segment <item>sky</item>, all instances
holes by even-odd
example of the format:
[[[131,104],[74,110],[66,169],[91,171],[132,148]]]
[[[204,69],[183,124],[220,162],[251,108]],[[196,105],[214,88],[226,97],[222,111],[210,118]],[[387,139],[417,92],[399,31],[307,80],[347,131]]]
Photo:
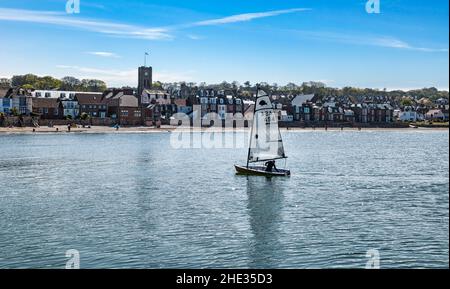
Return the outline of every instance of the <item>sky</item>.
[[[445,0],[379,0],[379,13],[367,13],[367,0],[198,0],[152,0],[148,1],[80,0],[80,13],[69,13],[66,9],[67,0],[0,0],[0,77],[29,73],[61,78],[68,75],[80,78],[96,78],[106,81],[109,86],[137,86],[137,67],[144,64],[144,53],[148,52],[147,63],[154,69],[154,81],[171,82],[179,81],[217,83],[227,81],[276,83],[282,85],[292,82],[300,84],[305,81],[321,81],[332,87],[352,86],[365,88],[394,89],[406,90],[433,86],[445,90],[449,90],[449,2]]]

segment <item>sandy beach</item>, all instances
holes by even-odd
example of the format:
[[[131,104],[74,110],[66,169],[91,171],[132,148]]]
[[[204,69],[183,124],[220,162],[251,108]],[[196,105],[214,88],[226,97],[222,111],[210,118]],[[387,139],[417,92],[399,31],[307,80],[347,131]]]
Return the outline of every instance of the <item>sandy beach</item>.
[[[32,127],[14,127],[10,128],[0,127],[0,135],[5,134],[47,134],[51,133],[55,134],[80,133],[98,133],[96,134],[105,133],[164,133],[171,132],[175,130],[180,131],[190,131],[191,128],[185,128],[169,126],[161,126],[160,128],[152,127],[120,127],[118,130],[112,127],[104,126],[98,126],[84,127],[80,126],[71,128],[70,132],[68,131],[67,126],[55,126],[51,128],[49,127],[30,128]],[[369,128],[361,128],[361,131],[433,131],[437,130],[441,131],[450,130],[447,128]],[[194,132],[228,132],[232,131],[239,132],[247,131],[247,128],[200,128],[196,127],[191,130]],[[288,132],[328,131],[341,131],[340,127],[334,127],[326,129],[322,127],[320,128],[312,128],[281,128],[281,131]],[[358,131],[358,128],[343,128],[342,131]]]

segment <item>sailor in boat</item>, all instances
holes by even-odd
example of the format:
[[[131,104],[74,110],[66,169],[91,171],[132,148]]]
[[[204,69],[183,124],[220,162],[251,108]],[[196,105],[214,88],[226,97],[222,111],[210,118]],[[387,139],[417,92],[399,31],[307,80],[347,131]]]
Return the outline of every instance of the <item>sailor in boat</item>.
[[[266,172],[272,172],[274,170],[278,172],[278,169],[276,167],[275,162],[276,161],[272,160],[265,163],[266,168]]]

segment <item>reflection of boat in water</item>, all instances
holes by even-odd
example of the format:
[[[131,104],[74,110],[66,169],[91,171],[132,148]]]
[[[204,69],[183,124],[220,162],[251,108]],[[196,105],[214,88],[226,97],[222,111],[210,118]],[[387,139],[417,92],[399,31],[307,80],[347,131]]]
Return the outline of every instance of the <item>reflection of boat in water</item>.
[[[263,178],[249,178],[247,181],[247,199],[248,197],[247,211],[249,215],[250,228],[252,235],[249,252],[250,254],[249,267],[254,268],[274,268],[278,266],[282,263],[285,256],[283,246],[280,242],[279,238],[281,234],[280,227],[282,223],[283,199],[283,184],[285,180],[281,178]]]
[[[269,97],[264,91],[257,89],[256,99],[254,109],[253,122],[251,130],[247,161],[247,166],[234,165],[238,174],[266,176],[290,176],[290,171],[285,169],[277,169],[275,165],[276,160],[287,158],[284,151],[283,141],[281,135],[278,125],[278,118],[274,111]],[[266,166],[250,166],[251,163],[265,163]]]

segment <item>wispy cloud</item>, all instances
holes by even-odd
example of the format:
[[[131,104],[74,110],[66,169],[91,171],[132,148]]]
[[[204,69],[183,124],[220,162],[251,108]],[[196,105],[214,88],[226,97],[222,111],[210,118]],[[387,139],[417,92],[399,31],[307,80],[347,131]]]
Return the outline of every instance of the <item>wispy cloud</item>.
[[[0,20],[10,21],[25,22],[48,24],[76,28],[111,35],[130,38],[136,38],[154,40],[171,39],[172,37],[166,28],[148,28],[125,24],[110,22],[99,20],[95,20],[80,18],[75,18],[66,14],[47,11],[37,11],[14,9],[0,8]]]
[[[120,58],[120,56],[118,54],[110,52],[94,51],[90,52],[86,52],[86,54],[88,54],[101,57],[110,58]]]
[[[316,40],[320,40],[329,41],[347,44],[361,45],[383,47],[388,48],[408,50],[412,51],[429,52],[449,52],[448,48],[438,48],[420,47],[412,45],[406,42],[394,37],[386,36],[362,35],[354,35],[342,33],[333,32],[317,31],[309,31],[295,30],[294,33],[300,36]]]
[[[292,8],[294,9],[277,10],[264,12],[250,13],[239,14],[225,17],[221,18],[195,22],[190,25],[193,26],[206,26],[219,25],[240,22],[244,22],[254,20],[254,19],[270,17],[297,12],[309,11],[312,9],[304,8]]]
[[[189,39],[194,40],[199,40],[203,39],[203,37],[198,35],[193,34],[189,34],[187,35],[186,35]]]
[[[219,25],[232,23],[249,21],[260,18],[263,18],[298,12],[312,10],[305,8],[297,8],[254,13],[239,14],[221,18],[164,27],[142,27],[134,25],[113,22],[94,19],[81,18],[63,13],[48,11],[38,11],[18,9],[0,8],[0,20],[9,21],[37,23],[61,26],[76,28],[119,37],[144,39],[153,40],[166,40],[174,38],[173,32],[177,30],[193,27]],[[194,40],[200,39],[194,35],[188,35],[188,37]]]
[[[401,40],[389,37],[380,37],[378,38],[374,38],[368,39],[368,43],[378,46],[392,48],[408,50],[416,51],[429,52],[449,52],[448,48],[433,48],[419,47],[413,46],[408,43]]]

